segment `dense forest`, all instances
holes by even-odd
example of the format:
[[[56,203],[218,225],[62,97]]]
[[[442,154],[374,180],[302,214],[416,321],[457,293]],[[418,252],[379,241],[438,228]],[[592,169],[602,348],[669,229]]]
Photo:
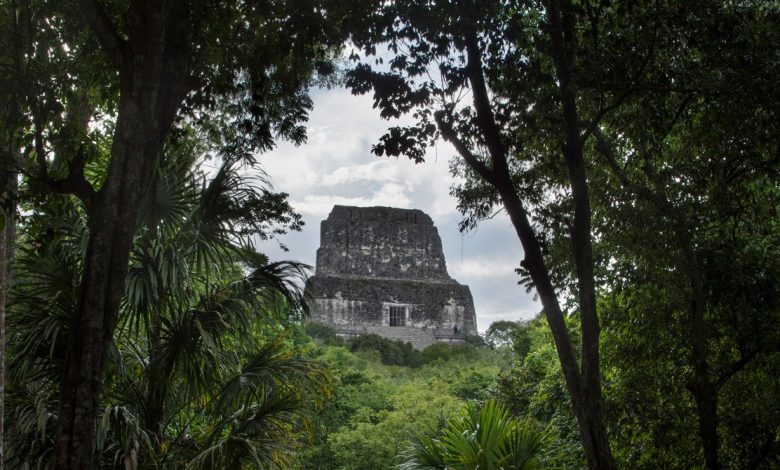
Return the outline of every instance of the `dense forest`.
[[[780,468],[780,4],[769,0],[387,0],[0,0],[0,444],[0,467],[25,469],[158,468],[480,469],[583,468]],[[305,146],[314,87],[345,87],[356,95],[369,95],[389,129],[372,146],[374,155],[425,161],[426,149],[437,145],[451,154],[452,179],[439,182],[457,199],[465,232],[489,218],[506,217],[523,250],[517,267],[518,287],[538,295],[543,310],[532,321],[499,321],[460,345],[435,344],[419,352],[408,344],[369,335],[345,341],[328,328],[306,323],[312,305],[302,289],[310,267],[294,261],[270,260],[256,243],[302,229],[302,217],[262,171],[263,155],[283,141]]]

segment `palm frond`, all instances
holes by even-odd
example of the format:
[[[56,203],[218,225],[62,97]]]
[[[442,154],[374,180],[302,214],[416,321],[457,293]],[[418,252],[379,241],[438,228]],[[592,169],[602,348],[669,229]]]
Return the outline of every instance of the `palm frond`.
[[[296,319],[300,319],[308,313],[309,299],[305,298],[303,288],[310,266],[300,263],[289,261],[279,261],[255,268],[247,278],[251,286],[258,294],[262,303],[268,305],[274,302],[276,296],[281,295],[285,302],[289,313]]]
[[[7,414],[5,421],[9,424],[5,436],[5,441],[7,452],[5,463],[12,468],[21,468],[27,464],[29,468],[48,469],[52,456],[55,438],[57,409],[58,405],[57,396],[57,383],[52,381],[40,380],[21,383],[12,381],[6,384],[5,394]]]
[[[397,467],[401,470],[446,470],[445,456],[439,441],[433,437],[425,434],[418,434],[411,439],[409,446],[406,451],[402,453],[403,462]]]
[[[269,393],[280,393],[294,390],[299,394],[308,393],[315,397],[325,398],[330,395],[332,388],[331,376],[322,363],[300,357],[284,347],[283,337],[279,336],[265,345],[257,352],[252,354],[240,372],[225,382],[214,405],[217,412],[234,407],[238,404],[252,402]]]
[[[295,437],[310,428],[309,404],[330,394],[330,376],[321,364],[294,355],[284,338],[263,339],[305,315],[308,306],[302,290],[308,266],[288,261],[273,263],[255,249],[252,241],[282,233],[278,226],[297,227],[301,222],[286,202],[286,195],[273,193],[265,177],[248,175],[235,158],[227,158],[215,174],[199,168],[194,148],[198,141],[185,136],[185,146],[166,148],[155,182],[140,213],[118,324],[107,365],[98,435],[98,458],[104,467],[158,465],[162,468],[182,468],[194,457],[192,468],[237,468],[250,463],[262,468],[278,468],[291,461],[299,445]],[[55,205],[31,216],[30,231],[19,249],[9,307],[9,397],[11,425],[7,435],[13,446],[14,465],[44,468],[50,460],[58,406],[56,399],[65,342],[77,310],[80,283],[89,235],[85,209],[69,198],[58,198]]]
[[[11,379],[17,381],[36,380],[44,376],[59,377],[59,366],[64,355],[66,341],[76,309],[80,272],[70,253],[62,247],[58,237],[51,244],[43,246],[37,252],[29,249],[21,249],[15,264],[15,285],[9,296],[8,329],[10,333],[8,341],[9,360],[8,365]]]
[[[511,435],[502,446],[501,453],[506,457],[499,462],[506,468],[511,468],[521,470],[531,470],[545,468],[541,458],[545,449],[550,444],[551,438],[550,426],[541,430],[537,422],[527,419],[516,423]]]
[[[404,455],[405,461],[398,467],[406,470],[443,469],[507,469],[530,470],[543,468],[541,457],[550,440],[549,429],[541,430],[535,422],[529,420],[519,421],[510,417],[507,408],[492,400],[484,403],[481,409],[472,403],[462,410],[460,416],[450,420],[444,428],[434,435],[423,435],[415,437]]]
[[[109,457],[110,461],[117,467],[128,459],[137,461],[137,457],[142,448],[149,455],[153,455],[153,438],[143,425],[143,421],[136,410],[126,405],[112,405],[103,409],[98,421],[97,434],[97,451]]]
[[[241,408],[232,415],[213,426],[206,447],[195,456],[187,465],[187,469],[208,469],[215,468],[236,469],[243,468],[244,462],[250,462],[258,468],[288,468],[288,464],[295,459],[298,443],[297,438],[300,428],[312,429],[310,420],[303,411],[303,407],[299,396],[289,393],[281,393],[277,390],[268,389],[258,402]]]

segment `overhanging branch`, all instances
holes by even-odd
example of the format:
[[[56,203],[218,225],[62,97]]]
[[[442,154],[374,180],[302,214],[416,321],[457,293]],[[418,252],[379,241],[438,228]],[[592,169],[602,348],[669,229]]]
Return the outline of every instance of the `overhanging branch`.
[[[80,4],[85,20],[90,28],[94,33],[99,43],[106,52],[117,71],[122,69],[126,52],[126,42],[118,33],[111,20],[98,0],[81,0]]]
[[[714,383],[715,388],[719,389],[732,377],[747,366],[759,353],[759,349],[755,349],[745,353],[743,353],[739,360],[735,361],[729,365],[725,371],[718,377]]]
[[[465,39],[468,61],[466,68],[468,78],[471,85],[477,124],[485,141],[486,146],[490,154],[493,165],[493,171],[500,174],[505,173],[508,178],[509,174],[506,151],[501,140],[500,130],[492,110],[482,68],[481,52],[479,48],[478,37],[472,25],[466,29]]]
[[[55,179],[50,175],[44,147],[41,129],[36,126],[34,141],[38,173],[37,178],[50,192],[61,194],[71,194],[76,196],[81,199],[88,210],[91,209],[96,193],[93,187],[86,179],[84,175],[84,169],[86,162],[85,152],[83,143],[79,148],[75,155],[68,163],[68,176],[63,179]]]
[[[447,141],[453,144],[460,156],[465,160],[467,164],[492,186],[496,187],[496,179],[493,171],[489,168],[471,152],[467,145],[460,139],[452,126],[450,121],[444,119],[442,111],[435,114],[435,119],[442,137]]]

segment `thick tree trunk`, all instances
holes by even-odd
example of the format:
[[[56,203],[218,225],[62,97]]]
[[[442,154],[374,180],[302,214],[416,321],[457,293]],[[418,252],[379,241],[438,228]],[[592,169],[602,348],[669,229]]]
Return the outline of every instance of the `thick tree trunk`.
[[[152,179],[167,135],[180,105],[189,90],[189,46],[188,1],[163,1],[135,4],[131,13],[129,42],[124,42],[115,31],[108,18],[95,1],[83,0],[82,5],[88,22],[119,72],[121,84],[119,111],[107,175],[101,190],[89,201],[89,222],[90,236],[81,284],[77,315],[73,322],[63,368],[60,396],[59,426],[55,451],[56,469],[80,470],[93,468],[97,419],[99,412],[104,367],[118,317],[139,208]]]
[[[706,380],[706,372],[704,373],[697,367],[695,373],[695,382],[692,392],[696,402],[699,420],[699,435],[702,442],[706,467],[710,470],[717,470],[721,468],[719,461],[718,450],[719,445],[717,431],[718,422],[717,405],[717,394],[713,385]]]
[[[95,437],[95,430],[104,368],[108,350],[112,341],[125,282],[137,215],[142,197],[152,176],[163,143],[143,121],[147,118],[140,113],[138,104],[123,97],[108,177],[90,212],[90,237],[81,288],[78,314],[74,321],[64,364],[60,395],[59,429],[56,457],[57,468],[80,469],[91,468]]]
[[[710,470],[717,470],[721,468],[718,453],[718,413],[717,409],[718,397],[718,388],[713,381],[709,372],[707,357],[707,338],[706,323],[704,317],[704,283],[698,265],[698,258],[694,250],[692,240],[684,228],[684,224],[680,221],[677,225],[677,236],[686,260],[687,269],[689,273],[691,296],[689,311],[690,318],[691,352],[694,377],[689,389],[693,395],[696,403],[699,421],[699,435],[702,442],[706,467]]]
[[[7,156],[0,152],[0,157],[4,158],[3,164],[0,168],[0,207],[0,220],[2,220],[2,228],[0,228],[0,470],[4,469],[5,459],[4,436],[5,414],[5,383],[6,343],[5,326],[7,295],[11,282],[11,262],[13,258],[16,234],[16,223],[15,219],[16,211],[18,186],[17,173],[14,166],[18,159],[13,142],[7,142]]]
[[[148,124],[158,121],[158,117],[146,116],[138,112],[142,107],[137,102],[123,98],[112,154],[112,159],[107,179],[90,212],[90,238],[81,286],[78,315],[73,324],[64,364],[60,395],[59,431],[56,449],[56,464],[59,469],[91,469],[95,442],[95,432],[104,367],[118,317],[119,307],[124,290],[137,215],[143,197],[153,176],[155,167],[163,145],[163,133],[158,129],[150,129]],[[166,121],[169,127],[172,121],[171,115]]]

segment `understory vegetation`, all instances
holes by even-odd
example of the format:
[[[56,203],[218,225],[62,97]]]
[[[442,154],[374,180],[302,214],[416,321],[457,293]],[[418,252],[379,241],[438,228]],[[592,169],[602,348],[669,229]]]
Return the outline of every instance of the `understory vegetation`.
[[[388,364],[381,352],[402,345],[398,342],[373,335],[355,338],[345,342],[326,327],[311,324],[307,329],[314,343],[307,348],[311,357],[323,362],[334,375],[335,391],[333,397],[317,415],[313,446],[304,455],[302,468],[341,469],[391,469],[403,464],[407,468],[429,468],[414,466],[415,448],[422,441],[430,443],[439,439],[435,435],[461,423],[464,417],[480,411],[485,403],[494,403],[506,410],[506,416],[518,421],[510,425],[536,436],[540,442],[534,447],[533,459],[547,466],[562,468],[579,468],[585,465],[577,443],[576,426],[567,404],[554,362],[521,381],[529,388],[542,384],[542,389],[524,395],[534,406],[513,407],[518,380],[513,370],[525,363],[508,345],[492,348],[483,343],[476,346],[469,343],[451,345],[438,343],[416,352],[416,359],[406,364]],[[535,342],[543,342],[547,339],[540,324]],[[472,450],[489,447],[489,443],[478,442],[472,445]],[[549,395],[551,387],[558,390],[558,401],[553,401]],[[479,468],[500,468],[496,464],[503,457],[497,457],[493,463]],[[439,463],[438,469],[452,464]]]

